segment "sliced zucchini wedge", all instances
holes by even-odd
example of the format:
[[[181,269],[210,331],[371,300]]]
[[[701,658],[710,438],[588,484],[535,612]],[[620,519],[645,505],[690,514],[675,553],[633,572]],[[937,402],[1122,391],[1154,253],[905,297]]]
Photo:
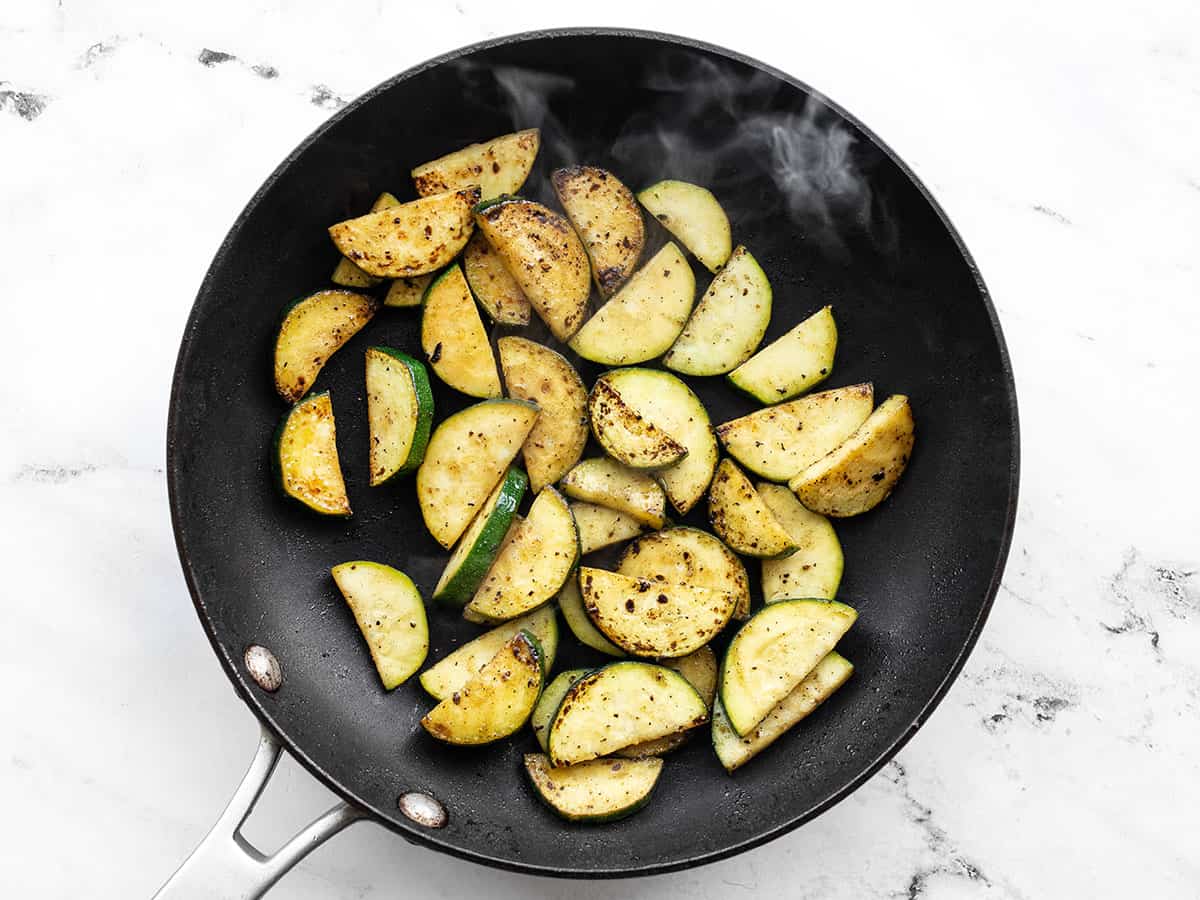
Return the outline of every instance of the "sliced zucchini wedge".
[[[645,418],[628,404],[613,386],[608,376],[615,373],[607,373],[596,381],[588,398],[588,412],[593,434],[606,452],[619,462],[634,469],[658,469],[677,463],[687,455],[687,449],[651,420]]]
[[[581,501],[572,501],[570,505],[579,534],[581,555],[585,555],[640,535],[647,529],[642,523],[622,512],[603,506]]]
[[[644,245],[644,226],[640,208],[632,192],[609,171],[593,166],[573,166],[552,172],[551,180],[559,201],[582,240],[590,260],[594,280],[603,297],[611,296],[633,272]]]
[[[411,277],[436,271],[450,262],[465,245],[473,230],[471,212],[479,197],[479,188],[473,187],[433,195],[336,224],[329,228],[329,234],[340,252],[368,274],[383,278]]]
[[[331,276],[331,281],[340,286],[360,289],[373,287],[379,284],[382,280],[365,272],[347,258],[341,257]],[[400,205],[401,201],[389,192],[382,192],[371,206],[370,212],[374,212]]]
[[[838,537],[828,519],[805,508],[787,488],[781,485],[761,483],[757,486],[758,494],[795,543],[798,550],[784,559],[762,560],[762,589],[766,602],[791,597],[801,597],[834,600],[840,583],[844,566],[843,552]]]
[[[552,487],[545,487],[536,497],[526,518],[507,547],[503,547],[463,614],[472,621],[497,622],[515,618],[549,602],[562,588],[576,567],[580,556],[578,533],[570,507],[565,498]]]
[[[796,550],[796,543],[775,517],[743,472],[730,460],[722,459],[709,491],[709,519],[714,531],[733,551],[747,556],[770,559],[789,555]]]
[[[578,640],[586,646],[605,654],[616,657],[625,657],[625,652],[606,638],[593,624],[585,609],[577,578],[570,578],[558,596],[558,605],[570,630]]]
[[[536,403],[542,412],[521,450],[534,493],[559,480],[580,458],[588,438],[587,389],[573,366],[562,356],[549,348],[522,337],[503,337],[497,342],[504,379],[509,396]]]
[[[760,410],[718,426],[715,433],[731,456],[748,470],[768,480],[786,482],[837,447],[859,428],[871,413],[873,406],[873,387],[869,382],[821,392]]]
[[[651,186],[637,195],[643,206],[694,255],[710,271],[717,272],[730,257],[732,244],[730,224],[725,212],[710,191],[697,185],[675,180],[666,180]]]
[[[420,307],[427,289],[433,278],[433,273],[419,276],[395,278],[391,283],[383,301],[384,306],[398,308]]]
[[[522,470],[512,467],[507,472],[459,540],[433,592],[433,600],[463,605],[472,597],[492,565],[509,530],[515,519],[517,508],[526,490],[528,479]]]
[[[424,603],[416,587],[407,575],[389,566],[367,561],[353,561],[334,566],[330,572],[352,612],[366,642],[384,688],[389,691],[403,683],[420,669],[426,658],[429,642],[428,627]]]
[[[528,631],[522,630],[460,688],[423,717],[420,722],[432,736],[447,743],[462,745],[479,745],[493,742],[515,733],[529,717],[543,686],[542,652],[535,637]]]
[[[559,641],[558,623],[553,607],[544,607],[528,615],[501,624],[455,650],[421,674],[419,683],[434,699],[445,700],[458,690],[523,629],[536,637],[542,649],[542,659],[547,673],[553,666]]]
[[[543,751],[547,750],[549,727],[563,698],[574,683],[593,670],[586,668],[580,668],[562,671],[544,688],[530,716],[530,725],[535,737]]]
[[[757,262],[744,246],[739,246],[712,282],[692,313],[682,332],[662,360],[663,366],[686,375],[707,376],[728,373],[754,354],[766,331],[770,320],[772,304],[772,289],[769,281]]]
[[[531,307],[522,290],[481,231],[476,231],[466,245],[463,257],[464,272],[472,292],[494,322],[505,325],[527,325],[530,319]]]
[[[570,341],[571,348],[583,358],[607,365],[625,365],[642,362],[659,356],[670,348],[687,322],[695,297],[695,280],[686,258],[674,243],[668,243],[583,325]]]
[[[703,698],[711,713],[713,706],[719,669],[715,655],[710,646],[704,646],[695,652],[683,657],[663,661],[664,665],[678,672],[686,678]],[[685,731],[630,746],[616,752],[616,756],[634,759],[648,757],[661,756],[678,748],[691,737],[692,731]]]
[[[671,528],[639,538],[624,551],[617,568],[620,574],[635,578],[643,578],[655,583],[688,584],[711,589],[731,591],[737,598],[733,618],[745,619],[749,614],[751,600],[747,572],[741,560],[722,542],[708,533],[692,527],[681,526]]]
[[[673,734],[705,724],[710,718],[703,699],[683,676],[665,667],[637,661],[617,661],[593,672],[571,686],[552,720],[548,742],[548,752],[554,766],[572,765],[612,753],[629,746]]]
[[[483,200],[517,192],[526,180],[532,168],[540,146],[540,131],[534,128],[500,136],[485,142],[473,144],[418,166],[410,172],[417,192],[422,197],[479,185]]]
[[[397,476],[414,471],[421,464],[429,440],[434,412],[433,394],[425,367],[417,360],[398,350],[378,346],[367,349],[365,374],[368,412],[370,485],[378,486]]]
[[[459,266],[455,263],[442,272],[428,287],[423,305],[421,328],[422,348],[435,372],[444,383],[467,395],[485,399],[502,396],[502,389],[495,357],[476,305]]]
[[[485,401],[472,405],[444,420],[435,430],[427,448],[425,458],[417,472],[416,484],[419,503],[426,526],[435,539],[447,548],[457,541],[493,490],[515,457],[537,418],[537,407],[527,402],[507,399]]]
[[[823,658],[812,671],[755,726],[746,737],[739,736],[730,723],[719,700],[714,707],[712,717],[712,741],[717,757],[728,772],[732,773],[762,751],[798,722],[805,718],[847,681],[853,671],[853,664],[833,650]]]
[[[907,466],[915,441],[913,416],[908,397],[894,394],[878,407],[852,436],[826,456],[814,463],[789,482],[789,486],[808,509],[832,517],[845,517],[860,514],[873,508],[889,496]]]
[[[590,286],[588,257],[580,240],[566,219],[541,204],[519,198],[513,198],[481,207],[476,212],[476,222],[539,316],[559,341],[568,342],[583,322],[586,311]]]
[[[733,729],[741,736],[747,736],[816,666],[835,646],[857,618],[857,612],[844,604],[834,601],[795,599],[770,603],[753,616],[740,628],[727,649],[719,682],[720,699]]]
[[[584,460],[575,465],[562,479],[561,487],[569,497],[606,507],[623,513],[652,528],[661,528],[665,522],[666,496],[660,485],[644,472],[623,465],[615,460],[601,457]]]
[[[330,395],[327,391],[309,396],[285,413],[276,434],[274,444],[273,461],[279,487],[284,494],[320,514],[345,517],[352,514],[339,461],[336,443],[336,427]]]
[[[608,639],[631,655],[656,658],[684,656],[697,650],[722,630],[732,616],[737,599],[733,591],[708,589],[689,584],[667,584],[588,567],[580,567],[579,582],[585,609],[590,619]]]
[[[837,343],[837,330],[830,306],[826,306],[768,345],[726,376],[732,385],[765,404],[774,404],[798,395],[824,380],[832,369]]]
[[[596,759],[567,767],[553,767],[548,757],[542,754],[527,754],[524,759],[526,771],[539,798],[556,814],[569,821],[589,823],[611,822],[630,816],[644,807],[648,802],[661,774],[663,763],[661,759],[653,758],[616,760]]]
[[[325,290],[304,297],[287,306],[277,337],[274,350],[274,378],[276,390],[286,402],[295,403],[310,389],[327,360],[371,320],[378,308],[376,301],[364,295],[342,290]]]

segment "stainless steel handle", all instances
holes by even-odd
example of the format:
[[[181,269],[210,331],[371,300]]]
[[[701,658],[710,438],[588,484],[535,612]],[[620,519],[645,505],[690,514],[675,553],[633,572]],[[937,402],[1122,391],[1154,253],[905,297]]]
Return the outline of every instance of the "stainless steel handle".
[[[275,769],[283,747],[264,726],[258,748],[250,767],[221,816],[198,846],[154,896],[155,900],[254,900],[263,896],[280,878],[309,853],[348,825],[366,816],[362,811],[344,802],[336,805],[315,820],[272,855],[263,854],[240,833]]]

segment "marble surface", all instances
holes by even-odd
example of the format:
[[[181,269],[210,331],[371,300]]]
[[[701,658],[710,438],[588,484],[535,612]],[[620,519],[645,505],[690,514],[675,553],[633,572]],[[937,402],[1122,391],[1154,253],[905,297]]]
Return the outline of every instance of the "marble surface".
[[[550,25],[609,23],[681,32],[739,49],[802,77],[858,114],[916,168],[962,231],[993,291],[1017,371],[1023,431],[1023,482],[1018,526],[1004,586],[983,637],[948,699],[904,751],[856,794],[802,830],[727,862],[651,880],[571,885],[488,870],[421,850],[368,823],[350,828],[285,878],[273,896],[292,898],[458,897],[898,898],[1195,897],[1200,889],[1200,524],[1193,386],[1200,332],[1200,6],[1179,2],[965,4],[933,1],[785,5],[747,0],[729,7],[613,0],[600,9],[476,0],[429,4],[223,0],[187,5],[130,0],[28,0],[0,5],[0,291],[7,319],[0,384],[0,555],[7,578],[0,614],[0,883],[10,897],[147,897],[206,832],[251,758],[258,728],[218,669],[188,601],[171,537],[162,465],[167,392],[179,336],[200,278],[229,224],[267,172],[332,110],[391,74],[432,55],[488,36]],[[285,761],[247,832],[271,846],[332,801],[330,794]]]

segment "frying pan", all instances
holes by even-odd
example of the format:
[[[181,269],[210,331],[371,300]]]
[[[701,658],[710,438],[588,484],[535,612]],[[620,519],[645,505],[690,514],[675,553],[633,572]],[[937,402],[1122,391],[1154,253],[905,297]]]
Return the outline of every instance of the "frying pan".
[[[1000,582],[1013,527],[1018,483],[1018,427],[1013,378],[996,313],[968,252],[941,210],[909,169],[855,118],[792,77],[732,52],[679,37],[607,28],[527,33],[472,46],[416,67],[369,92],[325,123],[278,167],[240,215],[212,263],[186,326],[172,388],[167,451],[171,511],[182,566],[199,618],[227,675],[264,730],[256,760],[218,825],[160,893],[164,897],[258,897],[304,854],[356,818],[372,817],[412,842],[475,862],[538,875],[610,877],[656,874],[729,857],[794,829],[845,797],[895,754],[942,699],[977,638]],[[775,305],[768,341],[825,304],[833,304],[841,335],[831,386],[873,380],[878,397],[900,391],[912,397],[919,433],[911,463],[893,496],[870,514],[836,523],[847,555],[840,598],[859,609],[860,620],[838,648],[856,664],[855,676],[831,701],[733,777],[724,774],[702,734],[669,758],[655,797],[642,813],[599,828],[562,822],[541,806],[523,781],[520,756],[533,747],[528,733],[479,749],[450,748],[433,741],[417,722],[432,704],[413,680],[390,694],[382,691],[358,630],[329,576],[330,565],[360,557],[394,564],[428,595],[448,555],[425,532],[410,479],[394,487],[367,488],[363,350],[371,343],[417,351],[419,311],[383,309],[321,372],[338,415],[338,443],[355,513],[350,520],[322,520],[276,495],[268,469],[271,434],[283,410],[270,379],[271,346],[286,301],[326,285],[336,256],[324,232],[328,224],[361,214],[384,188],[411,197],[410,166],[490,135],[541,126],[544,146],[525,193],[548,200],[547,173],[579,161],[609,167],[635,188],[669,177],[707,184],[728,208],[737,241],[749,245],[774,283]],[[283,748],[344,800],[271,858],[258,853],[238,832]],[[756,407],[716,378],[690,380],[717,423]],[[479,632],[448,610],[431,609],[431,661]],[[564,631],[558,667],[600,663]],[[439,419],[467,402],[440,384],[435,391]],[[702,523],[703,506],[684,521]],[[599,369],[580,365],[586,381]]]

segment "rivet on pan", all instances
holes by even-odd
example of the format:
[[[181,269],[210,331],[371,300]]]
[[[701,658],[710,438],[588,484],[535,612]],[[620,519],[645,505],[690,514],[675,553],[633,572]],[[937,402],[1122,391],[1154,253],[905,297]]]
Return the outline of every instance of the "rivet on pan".
[[[264,690],[272,693],[278,690],[282,683],[282,673],[281,668],[274,654],[266,648],[259,645],[251,645],[246,650],[244,656],[244,663],[250,675],[257,684]]]
[[[400,810],[406,817],[420,825],[430,828],[441,828],[447,824],[447,814],[441,803],[428,794],[414,791],[401,795],[398,800],[398,806]]]

